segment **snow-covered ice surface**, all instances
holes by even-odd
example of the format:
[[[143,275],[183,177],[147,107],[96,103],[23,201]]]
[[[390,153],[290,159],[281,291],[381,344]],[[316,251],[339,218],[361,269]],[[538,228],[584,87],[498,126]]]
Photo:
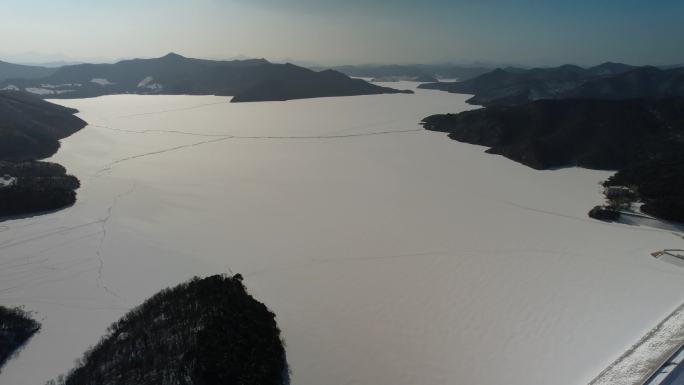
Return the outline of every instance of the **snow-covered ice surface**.
[[[31,93],[39,95],[53,95],[66,93],[70,92],[74,92],[76,90],[69,89],[63,90],[53,89],[57,87],[52,86],[54,87],[46,88],[37,88],[31,87],[25,88],[25,91]]]
[[[80,87],[83,85],[79,83],[66,83],[64,84],[55,85],[51,84],[41,84],[41,88],[54,89],[66,87]]]
[[[31,93],[39,95],[51,95],[55,94],[55,91],[51,89],[43,88],[29,87],[24,89],[26,90],[24,91]]]
[[[147,76],[142,80],[138,83],[137,87],[140,88],[146,88],[152,90],[159,90],[163,89],[162,85],[154,82],[154,78],[151,76]]]
[[[100,85],[103,86],[111,85],[116,84],[111,82],[107,79],[101,78],[94,78],[90,80],[91,83],[95,83]]]
[[[368,384],[380,385],[495,384],[586,384],[676,308],[683,301],[684,270],[649,256],[650,251],[683,247],[684,240],[665,230],[593,221],[585,213],[603,199],[597,183],[611,173],[579,169],[536,171],[506,159],[483,153],[484,148],[451,141],[444,134],[420,130],[417,122],[430,114],[465,110],[467,96],[419,89],[416,95],[384,95],[277,102],[229,104],[227,98],[207,96],[154,96],[124,95],[55,102],[79,109],[89,126],[65,140],[55,158],[83,181],[75,207],[48,215],[4,222],[0,228],[0,304],[27,306],[43,324],[43,329],[0,374],[1,385],[40,385],[72,367],[73,361],[98,340],[110,323],[160,289],[199,275],[241,272],[251,293],[275,312],[286,342],[295,385]],[[401,83],[396,88],[415,87],[416,83]]]

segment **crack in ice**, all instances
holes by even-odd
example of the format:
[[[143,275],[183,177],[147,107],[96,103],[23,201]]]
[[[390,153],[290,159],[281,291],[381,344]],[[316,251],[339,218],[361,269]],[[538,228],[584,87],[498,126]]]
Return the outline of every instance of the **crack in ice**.
[[[34,236],[25,238],[20,240],[10,239],[4,242],[0,243],[0,250],[14,247],[20,245],[33,242],[44,238],[48,238],[57,235],[61,235],[70,231],[79,229],[94,225],[101,223],[101,220],[97,220],[74,226],[63,226],[53,230],[45,232],[41,234]]]
[[[126,191],[115,196],[112,203],[107,210],[107,214],[101,221],[101,237],[96,253],[99,263],[96,281],[98,287],[103,289],[109,294],[119,298],[119,295],[110,289],[107,285],[103,283],[103,278],[104,260],[102,253],[105,241],[107,237],[107,225],[112,216],[115,207],[120,199],[127,195],[132,194],[135,188],[135,182],[128,191]]]
[[[193,147],[199,146],[204,144],[213,143],[230,139],[230,137],[222,137],[222,138],[211,140],[182,145],[177,146],[170,148],[144,153],[123,158],[110,163],[98,171],[96,175],[99,175],[112,170],[112,168],[119,164],[129,161],[150,156],[156,155],[183,149]]]
[[[251,139],[292,140],[315,139],[337,139],[359,137],[384,135],[393,134],[415,132],[422,132],[426,130],[420,128],[416,128],[400,130],[390,130],[345,134],[317,135],[292,135],[288,136],[272,135],[241,135],[219,134],[198,133],[176,130],[147,129],[141,131],[124,129],[101,125],[89,125],[91,126],[121,132],[137,134],[144,134],[155,133],[166,134],[164,133],[204,137],[215,137],[225,139]]]
[[[139,113],[117,116],[113,117],[113,119],[118,119],[134,117],[152,115],[174,112],[184,111],[202,108],[217,105],[230,104],[230,99],[226,101],[224,101],[211,103],[207,103],[198,105],[164,110]]]
[[[329,135],[293,136],[249,136],[227,135],[221,135],[216,139],[175,146],[170,148],[153,151],[122,158],[108,164],[101,169],[95,174],[99,175],[110,171],[117,165],[129,161],[137,159],[166,153],[207,144],[225,141],[232,139],[257,140],[318,140],[376,136],[424,131],[423,129],[408,129],[404,130],[393,130],[351,134]],[[141,131],[135,131],[123,130],[102,126],[95,126],[117,131],[132,132],[142,134],[151,132],[174,133],[196,136],[202,136],[213,137],[218,135],[208,134],[200,134],[177,131],[151,130]]]

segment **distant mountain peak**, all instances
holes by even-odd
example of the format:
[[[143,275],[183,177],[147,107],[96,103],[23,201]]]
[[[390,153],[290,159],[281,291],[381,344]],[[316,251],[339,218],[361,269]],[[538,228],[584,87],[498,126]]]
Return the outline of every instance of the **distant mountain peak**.
[[[560,69],[571,70],[575,70],[579,71],[583,70],[583,68],[577,65],[573,64],[565,64],[558,67]]]
[[[175,59],[173,60],[181,59],[185,59],[187,58],[174,52],[171,52],[166,55],[160,58],[163,59]]]
[[[588,68],[591,69],[598,69],[602,68],[611,69],[618,69],[633,68],[635,67],[622,63],[615,62],[609,61],[602,63],[593,67]]]

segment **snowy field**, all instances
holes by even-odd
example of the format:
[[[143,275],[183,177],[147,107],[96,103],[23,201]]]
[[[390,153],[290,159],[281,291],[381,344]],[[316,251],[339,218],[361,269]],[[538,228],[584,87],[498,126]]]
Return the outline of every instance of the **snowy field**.
[[[484,154],[484,148],[451,141],[444,134],[422,131],[417,122],[430,114],[465,110],[467,96],[419,89],[416,95],[386,95],[263,103],[229,104],[226,98],[206,96],[113,96],[56,102],[77,109],[90,125],[66,140],[55,159],[83,181],[76,206],[56,213],[0,223],[0,304],[27,306],[43,324],[43,329],[0,374],[0,385],[39,385],[73,367],[73,361],[98,340],[110,323],[160,289],[199,275],[241,272],[251,293],[275,312],[286,342],[294,384],[423,385],[456,384],[483,385],[555,385],[586,384],[684,301],[684,269],[651,257],[649,253],[666,248],[684,248],[684,240],[667,230],[591,221],[585,213],[602,199],[598,183],[611,173],[577,169],[538,172],[498,156]],[[411,83],[393,84],[406,89]]]

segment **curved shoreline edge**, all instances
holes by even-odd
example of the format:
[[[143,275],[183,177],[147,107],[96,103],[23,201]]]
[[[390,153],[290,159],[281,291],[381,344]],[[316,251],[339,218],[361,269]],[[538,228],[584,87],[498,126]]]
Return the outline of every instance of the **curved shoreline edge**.
[[[684,346],[684,302],[679,307],[662,321],[589,383],[589,385],[643,385],[677,352]]]
[[[77,110],[46,101],[22,92],[14,91],[0,91],[0,153],[0,222],[13,219],[34,216],[47,212],[53,212],[73,205],[76,200],[76,191],[80,186],[80,182],[75,176],[69,175],[64,167],[55,163],[44,161],[58,152],[61,146],[60,140],[66,138],[79,131],[89,124],[76,116]]]

